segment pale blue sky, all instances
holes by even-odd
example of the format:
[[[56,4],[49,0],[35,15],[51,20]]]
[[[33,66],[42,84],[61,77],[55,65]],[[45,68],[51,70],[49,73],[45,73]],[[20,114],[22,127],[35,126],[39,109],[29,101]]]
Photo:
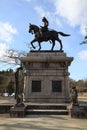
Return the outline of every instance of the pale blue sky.
[[[7,49],[12,49],[16,50],[29,52],[30,48],[29,49],[27,43],[30,43],[31,40],[33,40],[34,36],[28,33],[29,23],[35,24],[39,26],[42,25],[42,21],[41,21],[43,16],[46,16],[49,22],[49,28],[55,29],[55,30],[70,34],[72,35],[69,37],[65,37],[59,36],[63,43],[63,49],[66,54],[67,52],[67,56],[72,57],[74,57],[74,60],[69,68],[70,76],[70,78],[77,80],[82,79],[86,79],[87,77],[87,44],[80,45],[80,44],[84,39],[85,31],[85,27],[87,27],[87,0],[38,0],[0,0],[0,59],[3,60],[7,60],[2,56],[6,54],[5,53]],[[1,70],[7,69],[11,67],[15,67],[11,64],[5,64],[3,65],[1,61],[0,64],[0,70]],[[42,49],[50,49],[51,47],[50,43],[46,43],[41,43]],[[55,50],[59,49],[59,43],[58,45],[56,41],[56,45],[54,49]],[[37,46],[37,43],[34,44]]]

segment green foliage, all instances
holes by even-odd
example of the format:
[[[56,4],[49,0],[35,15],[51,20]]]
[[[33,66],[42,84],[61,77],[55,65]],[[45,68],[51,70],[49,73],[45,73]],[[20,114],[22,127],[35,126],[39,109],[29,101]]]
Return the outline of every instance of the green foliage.
[[[7,87],[7,91],[9,94],[10,96],[14,91],[14,82],[11,80],[8,85]]]
[[[69,83],[70,89],[70,91],[72,87],[76,86],[76,87],[79,93],[80,92],[87,92],[87,79],[83,80],[80,80],[76,81],[72,79],[69,79]]]
[[[85,39],[87,39],[87,35],[86,34]]]
[[[70,90],[71,92],[72,88],[76,86],[76,81],[72,79],[69,79],[69,84]]]
[[[0,91],[1,93],[7,91],[9,85],[12,79],[13,82],[15,82],[14,74],[13,70],[8,70],[10,71],[6,70],[8,71],[0,71]]]

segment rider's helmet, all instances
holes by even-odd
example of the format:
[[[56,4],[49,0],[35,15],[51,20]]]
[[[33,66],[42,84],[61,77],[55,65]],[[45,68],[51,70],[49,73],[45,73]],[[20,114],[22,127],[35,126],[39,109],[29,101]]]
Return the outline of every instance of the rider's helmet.
[[[47,17],[43,17],[42,20],[43,22],[48,20],[45,18]]]

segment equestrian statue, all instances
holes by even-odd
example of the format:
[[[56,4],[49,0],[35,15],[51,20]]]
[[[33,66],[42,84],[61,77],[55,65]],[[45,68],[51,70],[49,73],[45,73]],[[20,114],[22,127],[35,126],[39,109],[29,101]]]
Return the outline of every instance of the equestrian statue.
[[[29,33],[31,33],[35,35],[34,39],[29,43],[32,45],[33,49],[37,49],[36,48],[33,44],[34,42],[38,42],[39,48],[38,50],[40,51],[41,49],[41,42],[47,41],[46,42],[48,41],[53,44],[52,45],[51,51],[53,51],[55,45],[55,41],[58,41],[60,45],[60,47],[59,51],[63,51],[63,47],[62,42],[59,38],[58,35],[59,33],[60,35],[65,37],[66,36],[71,36],[68,34],[64,34],[66,33],[56,31],[52,29],[48,29],[49,23],[47,19],[45,18],[47,17],[44,17],[42,18],[43,26],[38,27],[37,25],[29,24]]]

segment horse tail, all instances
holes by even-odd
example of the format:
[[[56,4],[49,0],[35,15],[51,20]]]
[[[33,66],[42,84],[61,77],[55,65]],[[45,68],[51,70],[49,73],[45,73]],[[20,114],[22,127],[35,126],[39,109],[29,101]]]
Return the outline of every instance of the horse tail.
[[[60,35],[65,36],[70,36],[70,34],[66,34],[62,32],[58,32]]]

